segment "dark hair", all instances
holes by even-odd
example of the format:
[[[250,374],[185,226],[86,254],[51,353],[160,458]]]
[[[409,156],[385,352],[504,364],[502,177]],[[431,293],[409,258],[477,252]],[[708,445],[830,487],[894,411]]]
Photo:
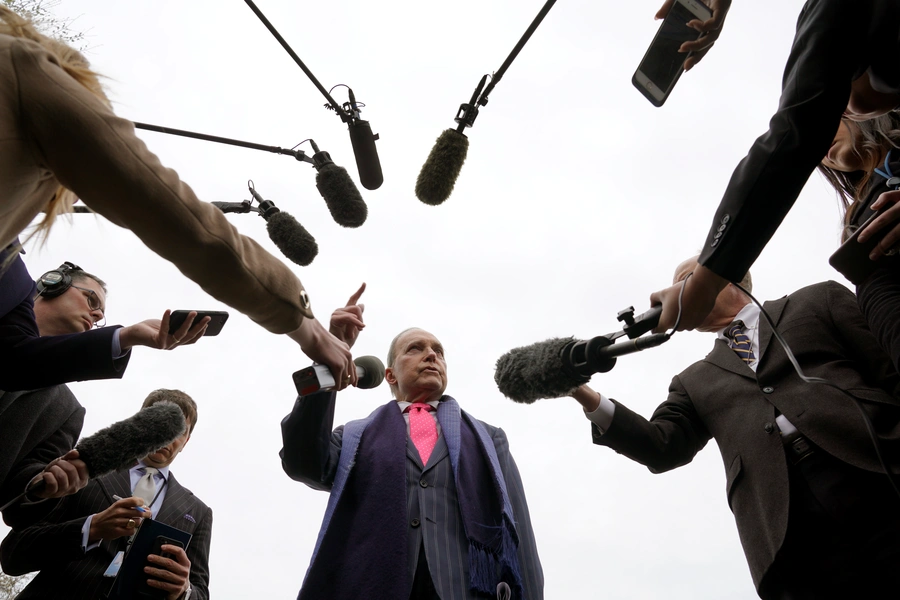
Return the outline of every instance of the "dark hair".
[[[836,191],[844,217],[844,231],[841,237],[845,239],[852,233],[848,228],[854,216],[871,190],[871,176],[883,158],[891,149],[900,147],[900,114],[892,112],[867,121],[857,122],[845,120],[841,123],[847,125],[854,144],[854,153],[866,164],[866,169],[848,173],[834,170],[819,163],[817,168]]]
[[[106,295],[108,295],[108,291],[106,283],[97,276],[79,269],[80,270],[74,270],[69,273],[73,282],[83,281],[87,279],[95,281],[101,288]]]
[[[189,421],[189,432],[192,432],[197,422],[197,406],[194,400],[187,394],[179,390],[161,389],[157,389],[149,394],[142,404],[142,408],[146,408],[162,401],[167,401],[176,404],[183,412],[185,419]]]

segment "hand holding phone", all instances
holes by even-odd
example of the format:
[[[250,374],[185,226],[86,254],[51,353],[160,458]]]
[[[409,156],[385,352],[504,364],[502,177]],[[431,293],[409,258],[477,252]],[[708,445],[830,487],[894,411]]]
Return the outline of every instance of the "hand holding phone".
[[[183,325],[190,312],[196,312],[194,324],[206,317],[210,317],[210,321],[203,336],[214,336],[219,334],[228,318],[230,313],[223,311],[201,311],[175,310],[170,316],[168,333],[173,334]]]
[[[678,52],[683,43],[697,41],[704,33],[686,25],[695,20],[708,21],[713,14],[707,6],[699,0],[674,0],[656,35],[650,45],[632,79],[633,85],[655,106],[662,107],[684,70],[684,63],[692,55]]]

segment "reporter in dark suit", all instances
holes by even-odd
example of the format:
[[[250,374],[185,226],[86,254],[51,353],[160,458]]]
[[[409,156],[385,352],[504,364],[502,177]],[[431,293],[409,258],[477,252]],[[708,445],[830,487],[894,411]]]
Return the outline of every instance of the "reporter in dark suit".
[[[768,131],[756,140],[746,156],[736,168],[716,212],[700,257],[700,265],[685,288],[680,329],[693,329],[701,323],[715,302],[717,294],[730,281],[737,281],[749,270],[792,206],[813,170],[827,154],[843,114],[858,120],[869,119],[900,106],[900,2],[880,0],[807,0],[800,14],[792,47],[784,72],[782,94]],[[671,287],[651,295],[651,304],[664,304],[659,330],[672,327],[678,313],[678,290]]]
[[[163,545],[162,550],[176,555],[174,560],[151,555],[151,586],[166,592],[168,600],[208,599],[209,568],[208,561],[212,522],[212,510],[176,480],[169,467],[188,441],[197,420],[196,404],[188,395],[176,390],[156,390],[144,402],[144,408],[166,399],[177,404],[184,413],[189,431],[168,446],[145,458],[130,470],[124,470],[90,481],[84,489],[63,499],[46,519],[21,531],[9,533],[0,546],[0,565],[7,574],[18,575],[39,570],[34,579],[17,598],[24,600],[29,598],[79,600],[103,598],[114,580],[102,576],[117,554],[126,549],[128,539],[144,515],[188,532],[193,536],[186,551],[174,546]],[[140,513],[133,508],[142,505],[149,506],[151,513]]]
[[[444,394],[448,379],[443,346],[435,336],[418,328],[402,331],[390,345],[385,376],[396,398],[366,417],[332,430],[337,394],[326,392],[298,398],[292,411],[282,422],[284,447],[281,453],[285,473],[315,489],[331,491],[328,508],[299,598],[339,600],[464,600],[499,597],[503,588],[510,590],[512,600],[540,600],[543,596],[543,576],[523,486],[504,431],[465,414],[453,398]],[[362,325],[362,306],[355,304],[364,288],[332,316],[332,332],[352,346]],[[425,455],[418,447],[416,431],[430,430],[432,436]]]
[[[866,326],[853,294],[839,284],[829,282],[808,286],[784,298],[764,305],[807,376],[825,378],[839,387],[802,382],[756,306],[732,284],[725,288],[700,330],[720,333],[711,353],[672,379],[667,399],[648,421],[623,405],[584,386],[574,394],[592,422],[594,444],[605,445],[658,473],[686,465],[713,437],[720,449],[726,472],[726,493],[758,593],[765,599],[883,598],[900,592],[900,499],[890,485],[859,410],[846,391],[861,399],[862,409],[874,426],[884,459],[895,474],[900,472],[900,377]],[[681,281],[697,264],[695,258],[680,265],[675,281]],[[744,323],[736,329],[732,325],[739,319]]]
[[[169,311],[165,312],[162,319],[150,319],[128,326],[95,327],[105,319],[106,299],[106,284],[98,277],[69,262],[45,274],[36,282],[31,279],[20,257],[16,256],[6,271],[0,269],[0,336],[0,362],[4,367],[0,372],[0,390],[12,391],[31,390],[76,381],[122,377],[129,361],[132,347],[141,346],[167,350],[196,342],[204,333],[208,317],[194,323],[194,317],[189,317],[180,329],[172,334],[168,333]],[[40,282],[50,275],[63,280],[60,284],[45,285]]]

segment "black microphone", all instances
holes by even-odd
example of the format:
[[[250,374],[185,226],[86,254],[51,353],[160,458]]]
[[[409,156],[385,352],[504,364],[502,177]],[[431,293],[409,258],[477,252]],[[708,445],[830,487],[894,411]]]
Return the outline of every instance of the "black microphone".
[[[162,401],[139,411],[134,415],[98,431],[92,435],[83,438],[76,445],[81,460],[86,464],[90,479],[94,479],[115,471],[129,468],[138,460],[168,445],[184,433],[186,425],[182,410],[174,403]],[[26,493],[39,492],[46,487],[45,481],[41,479],[29,487],[26,492],[18,496],[2,507],[1,511],[24,498]]]
[[[359,227],[364,223],[367,217],[367,206],[354,183],[345,168],[335,165],[328,152],[316,150],[311,160],[317,171],[316,180],[316,186],[327,205],[335,222],[345,227]]]
[[[348,128],[361,182],[366,189],[373,190],[377,189],[383,184],[383,175],[375,143],[379,138],[379,134],[373,134],[369,122],[358,118],[359,109],[352,89],[348,88],[349,99],[351,107],[352,118],[349,124]]]
[[[443,203],[451,194],[466,158],[469,144],[468,136],[454,129],[448,129],[440,134],[421,169],[416,181],[415,194],[420,201],[433,206]]]
[[[617,357],[660,345],[669,339],[669,334],[661,333],[613,344],[609,336],[599,336],[586,341],[573,338],[556,338],[514,349],[499,358],[496,365],[494,378],[500,392],[515,402],[530,404],[540,399],[569,396],[576,389],[589,381],[592,374],[607,372],[614,367]]]
[[[321,391],[329,391],[337,386],[329,367],[322,365],[313,365],[293,373],[293,380],[299,396],[304,396]],[[363,356],[355,359],[354,362],[359,380],[356,387],[363,389],[371,389],[380,385],[384,379],[385,367],[381,360],[374,356]]]

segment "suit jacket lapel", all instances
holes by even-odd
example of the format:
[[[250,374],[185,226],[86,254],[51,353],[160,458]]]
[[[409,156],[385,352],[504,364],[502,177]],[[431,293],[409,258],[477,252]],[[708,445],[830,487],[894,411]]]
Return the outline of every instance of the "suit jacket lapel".
[[[179,509],[183,509],[182,502],[187,492],[175,478],[170,470],[167,481],[165,496],[159,514],[153,517],[158,521],[170,524],[180,529],[183,529],[181,522],[185,513]],[[182,514],[177,513],[182,512]]]
[[[106,498],[105,499],[111,504],[116,501],[114,495],[124,498],[132,496],[131,483],[129,469],[117,471],[99,479],[98,482]]]
[[[449,455],[449,452],[444,435],[440,435],[433,450],[425,469],[425,471],[429,470],[439,463],[442,460]]]
[[[773,337],[772,327],[769,324],[764,315],[760,314],[759,333],[759,343],[761,356],[760,361],[765,360],[768,353],[768,347]],[[763,306],[775,325],[777,326],[788,301],[788,297],[784,297],[778,300],[764,303]]]
[[[704,360],[735,374],[755,380],[755,374],[751,368],[742,360],[737,355],[728,345],[724,340],[716,339],[713,350],[708,354]]]

